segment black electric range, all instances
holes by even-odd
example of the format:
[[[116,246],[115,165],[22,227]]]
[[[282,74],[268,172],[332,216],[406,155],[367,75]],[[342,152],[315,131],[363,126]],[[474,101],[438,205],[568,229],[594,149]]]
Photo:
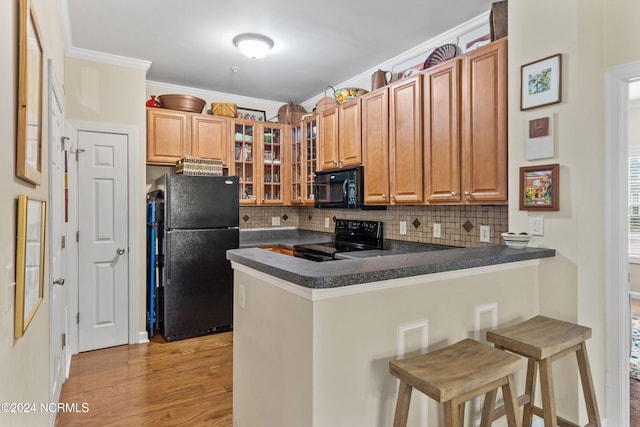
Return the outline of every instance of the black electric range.
[[[320,262],[335,260],[336,253],[355,251],[379,249],[383,249],[383,223],[379,221],[369,221],[336,219],[334,240],[330,242],[316,244],[298,245],[294,246],[294,256]]]

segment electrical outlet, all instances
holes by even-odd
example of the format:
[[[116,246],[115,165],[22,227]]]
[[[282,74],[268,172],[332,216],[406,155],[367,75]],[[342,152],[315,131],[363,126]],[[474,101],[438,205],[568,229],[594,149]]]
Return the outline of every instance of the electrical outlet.
[[[328,217],[325,218],[325,222],[324,226],[325,228],[329,228],[330,226],[330,218]]]
[[[280,226],[280,217],[278,216],[275,216],[271,217],[272,226]]]
[[[405,221],[400,221],[399,226],[400,224],[400,229],[399,231],[400,235],[406,235],[407,233],[407,222]]]
[[[490,241],[490,226],[486,225],[481,225],[480,228],[480,242],[484,242],[489,243]]]
[[[441,224],[439,223],[434,223],[433,226],[433,237],[436,238],[441,238]]]
[[[244,309],[246,304],[246,290],[244,285],[240,284],[238,288],[238,303],[240,307],[240,308]]]
[[[544,234],[544,223],[543,216],[538,216],[534,217],[529,217],[529,234],[533,236],[543,236]]]

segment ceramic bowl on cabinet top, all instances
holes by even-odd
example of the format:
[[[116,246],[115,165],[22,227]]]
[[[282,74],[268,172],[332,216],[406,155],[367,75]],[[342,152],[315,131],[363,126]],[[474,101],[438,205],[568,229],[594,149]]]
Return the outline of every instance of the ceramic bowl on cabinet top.
[[[369,92],[365,89],[357,88],[342,88],[335,91],[335,96],[339,103],[343,103],[356,98]]]
[[[522,249],[526,247],[531,237],[528,233],[522,233],[518,234],[511,232],[507,233],[501,233],[502,237],[505,243],[509,248]]]

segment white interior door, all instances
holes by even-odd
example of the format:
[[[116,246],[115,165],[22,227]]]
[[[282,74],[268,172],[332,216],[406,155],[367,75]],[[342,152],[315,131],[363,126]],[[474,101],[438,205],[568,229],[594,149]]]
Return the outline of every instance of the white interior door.
[[[79,306],[79,351],[85,351],[128,343],[128,232],[128,179],[127,154],[128,135],[115,133],[80,131],[78,135],[78,146],[80,150],[78,162],[79,266],[78,302]]]
[[[50,215],[49,240],[50,268],[49,272],[50,300],[50,402],[59,402],[61,389],[66,377],[66,357],[67,327],[66,323],[67,315],[67,305],[66,290],[64,286],[66,275],[66,235],[67,229],[65,219],[65,164],[63,135],[64,123],[63,107],[64,103],[50,63],[49,68],[49,86],[50,90],[49,101],[49,156],[50,160],[49,177],[49,211]],[[52,414],[52,422],[56,415]]]

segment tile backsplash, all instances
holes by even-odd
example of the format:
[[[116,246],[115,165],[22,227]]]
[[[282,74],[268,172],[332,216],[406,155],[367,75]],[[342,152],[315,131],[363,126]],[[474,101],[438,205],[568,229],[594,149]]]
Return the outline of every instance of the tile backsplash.
[[[389,239],[467,247],[502,244],[501,233],[508,231],[508,206],[425,206],[389,207],[385,210],[369,210],[317,209],[310,207],[240,207],[240,229],[279,229],[296,228],[324,232],[333,232],[334,226],[333,218],[350,219],[375,220],[384,221],[384,238]],[[490,229],[490,243],[480,242],[480,225],[488,225]],[[434,224],[440,224],[440,238],[434,237]],[[406,234],[400,234],[401,221],[406,222]],[[329,217],[329,228],[325,227],[325,219]]]

